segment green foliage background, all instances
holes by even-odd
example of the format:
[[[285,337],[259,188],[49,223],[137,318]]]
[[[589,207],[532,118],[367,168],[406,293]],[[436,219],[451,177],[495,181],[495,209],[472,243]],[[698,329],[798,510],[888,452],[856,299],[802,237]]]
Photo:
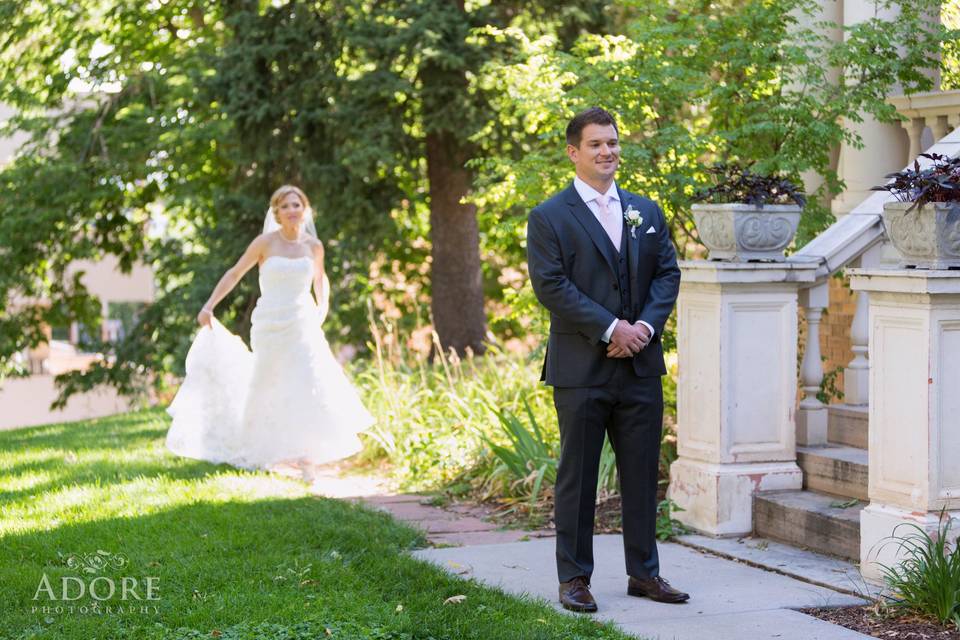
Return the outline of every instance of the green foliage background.
[[[819,175],[821,203],[842,186],[831,163],[831,147],[859,142],[845,125],[866,113],[885,121],[897,117],[884,98],[896,84],[908,91],[927,89],[944,41],[948,71],[955,35],[926,18],[941,5],[937,0],[877,0],[877,9],[898,8],[897,21],[869,20],[847,29],[843,43],[827,42],[815,0],[633,0],[599,1],[313,0],[309,2],[84,0],[67,4],[22,0],[0,3],[0,100],[18,109],[3,130],[25,132],[29,140],[0,174],[0,371],[16,369],[14,355],[45,340],[44,327],[80,322],[96,335],[101,306],[83,287],[77,262],[115,255],[126,270],[139,261],[154,268],[158,295],[119,344],[85,346],[111,355],[102,365],[62,378],[65,395],[103,383],[135,395],[180,373],[197,311],[218,278],[260,229],[268,195],[281,182],[296,182],[312,196],[334,292],[327,332],[335,342],[365,348],[369,341],[368,314],[388,318],[404,336],[428,320],[430,224],[424,141],[432,130],[454,128],[475,182],[470,199],[478,206],[487,308],[496,337],[530,347],[543,335],[543,317],[526,283],[523,234],[527,210],[570,179],[569,165],[563,156],[562,131],[571,113],[590,104],[603,104],[618,114],[624,139],[622,185],[657,199],[667,212],[681,253],[697,239],[689,214],[690,194],[704,180],[703,167],[716,160],[739,160],[795,178]],[[251,276],[217,310],[224,323],[245,335],[258,290]],[[801,243],[831,221],[828,210],[814,206],[803,225]]]

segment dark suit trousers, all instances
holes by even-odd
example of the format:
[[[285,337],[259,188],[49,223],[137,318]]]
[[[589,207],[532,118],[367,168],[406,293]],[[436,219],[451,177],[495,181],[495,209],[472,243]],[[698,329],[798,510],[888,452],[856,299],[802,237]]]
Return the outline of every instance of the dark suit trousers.
[[[639,578],[655,577],[660,573],[655,534],[658,464],[663,412],[662,382],[660,377],[637,377],[630,359],[622,359],[607,385],[593,387],[554,388],[554,401],[559,421],[561,448],[555,492],[556,555],[559,581],[566,582],[577,576],[584,576],[589,580],[593,571],[593,536],[597,482],[604,434],[608,433],[616,456],[622,500],[623,534],[627,574]]]

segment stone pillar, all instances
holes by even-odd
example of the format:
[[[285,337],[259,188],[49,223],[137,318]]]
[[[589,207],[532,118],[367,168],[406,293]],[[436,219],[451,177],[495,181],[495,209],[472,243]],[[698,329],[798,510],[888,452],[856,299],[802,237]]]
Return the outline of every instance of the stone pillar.
[[[820,346],[820,323],[823,312],[829,305],[829,284],[825,282],[812,287],[800,290],[800,304],[805,310],[807,329],[806,341],[801,366],[801,380],[804,396],[800,401],[796,424],[796,439],[798,444],[809,446],[827,445],[828,418],[827,407],[817,398],[823,378],[823,365]]]
[[[950,531],[955,537],[960,526],[960,402],[960,272],[943,270],[861,269],[851,271],[851,287],[860,292],[869,292],[870,359],[869,504],[861,513],[861,569],[866,579],[877,582],[881,581],[880,563],[890,565],[897,561],[896,544],[886,544],[898,525],[911,523],[930,533],[937,530],[941,510],[956,521]],[[896,534],[908,534],[913,528],[901,526]]]
[[[796,11],[793,15],[799,22],[798,26],[817,30],[820,34],[833,43],[839,43],[844,40],[843,26],[843,3],[836,0],[816,0],[818,5],[817,9],[812,16],[803,11]],[[813,170],[802,173],[801,178],[806,194],[812,194],[822,187],[826,180]],[[825,74],[831,84],[837,85],[840,81],[841,75],[839,67],[828,64],[827,59],[822,60]],[[837,146],[829,150],[830,162],[830,168],[836,172],[838,166],[840,147]],[[828,193],[821,203],[826,209],[831,207],[831,198]]]
[[[845,191],[832,202],[832,212],[838,216],[848,213],[874,193],[871,188],[884,182],[884,175],[901,170],[916,154],[908,156],[908,137],[898,124],[881,123],[869,114],[862,114],[862,122],[846,121],[845,125],[860,136],[864,146],[859,149],[849,144],[841,145],[838,173],[846,185]],[[863,21],[877,17],[891,21],[896,20],[900,8],[892,7],[878,10],[874,3],[861,0],[843,0],[842,16],[844,26],[851,27]]]
[[[802,488],[802,474],[796,463],[795,418],[797,395],[798,287],[814,283],[816,266],[790,263],[741,263],[696,261],[680,263],[683,272],[678,307],[678,460],[671,466],[669,496],[684,510],[675,516],[691,528],[713,535],[740,535],[752,531],[752,498],[755,491]]]

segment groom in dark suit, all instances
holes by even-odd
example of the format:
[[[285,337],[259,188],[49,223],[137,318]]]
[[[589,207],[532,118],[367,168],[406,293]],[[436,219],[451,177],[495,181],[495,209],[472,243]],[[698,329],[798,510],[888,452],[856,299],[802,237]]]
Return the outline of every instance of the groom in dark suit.
[[[605,433],[609,434],[616,456],[621,493],[628,594],[670,603],[685,602],[690,596],[675,589],[660,577],[655,531],[658,464],[663,408],[661,377],[666,373],[661,336],[679,291],[680,271],[663,212],[653,201],[619,189],[614,180],[620,157],[617,123],[608,112],[595,106],[574,116],[566,130],[567,153],[577,172],[572,185],[530,211],[527,234],[529,271],[537,298],[550,311],[550,332],[542,379],[554,388],[554,401],[558,416],[561,446],[555,493],[556,555],[562,605],[569,610],[592,612],[598,608],[588,588],[594,566],[592,540],[600,454]]]

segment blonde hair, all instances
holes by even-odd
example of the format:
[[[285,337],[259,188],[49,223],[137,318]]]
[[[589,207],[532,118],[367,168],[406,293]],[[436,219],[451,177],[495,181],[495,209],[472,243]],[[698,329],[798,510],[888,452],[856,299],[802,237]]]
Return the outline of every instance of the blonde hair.
[[[295,194],[302,202],[305,212],[310,212],[311,208],[308,197],[299,187],[292,185],[283,185],[273,192],[270,198],[270,204],[275,220],[277,217],[277,211],[280,201],[290,194]]]

